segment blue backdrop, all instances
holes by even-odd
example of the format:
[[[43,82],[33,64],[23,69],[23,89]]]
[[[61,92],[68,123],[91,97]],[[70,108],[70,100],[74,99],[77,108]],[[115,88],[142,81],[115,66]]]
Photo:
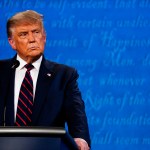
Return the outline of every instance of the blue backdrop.
[[[89,125],[92,142],[92,150],[146,150],[150,149],[150,76],[150,0],[31,0],[0,0],[0,59],[9,58],[13,56],[14,52],[10,47],[7,41],[6,31],[5,26],[7,19],[15,13],[23,10],[32,9],[44,15],[44,22],[47,34],[47,40],[45,52],[46,58],[75,67],[78,71],[80,75],[78,82],[86,105],[86,111],[88,118]]]

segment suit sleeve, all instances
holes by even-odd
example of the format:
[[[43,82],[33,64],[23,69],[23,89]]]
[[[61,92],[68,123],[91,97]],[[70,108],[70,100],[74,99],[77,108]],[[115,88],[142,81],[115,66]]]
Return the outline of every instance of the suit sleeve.
[[[81,93],[78,87],[78,85],[77,80],[79,75],[78,74],[76,70],[73,70],[68,76],[69,79],[67,84],[66,87],[65,93],[66,99],[65,98],[66,104],[66,116],[68,127],[69,132],[73,138],[81,138],[85,140],[86,140],[90,147],[90,139],[88,126],[87,119],[85,111],[85,105],[83,100],[82,99]]]

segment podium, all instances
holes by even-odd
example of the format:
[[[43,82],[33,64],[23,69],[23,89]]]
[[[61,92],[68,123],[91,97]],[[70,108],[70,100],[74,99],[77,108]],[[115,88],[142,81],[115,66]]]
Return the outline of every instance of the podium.
[[[77,150],[77,146],[72,137],[67,133],[65,129],[61,128],[60,128],[36,127],[0,127],[0,150]]]

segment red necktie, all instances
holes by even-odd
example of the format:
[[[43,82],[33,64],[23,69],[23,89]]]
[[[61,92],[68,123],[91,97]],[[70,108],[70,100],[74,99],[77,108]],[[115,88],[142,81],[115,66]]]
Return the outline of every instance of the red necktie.
[[[17,110],[16,116],[16,120],[15,125],[18,126],[30,126],[31,122],[32,109],[33,105],[33,82],[32,78],[30,74],[30,70],[34,68],[32,64],[28,64],[24,66],[27,70],[25,76],[21,85],[19,96]]]

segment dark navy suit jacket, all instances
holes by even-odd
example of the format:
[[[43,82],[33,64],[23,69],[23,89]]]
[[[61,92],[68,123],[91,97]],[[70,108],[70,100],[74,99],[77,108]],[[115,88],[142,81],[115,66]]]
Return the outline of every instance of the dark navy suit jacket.
[[[42,126],[61,127],[65,127],[65,121],[68,125],[68,130],[72,137],[76,137],[85,139],[90,146],[90,140],[88,127],[84,103],[82,99],[81,94],[78,88],[77,81],[78,75],[75,69],[72,68],[65,65],[60,64],[48,61],[43,58],[40,69],[38,77],[36,90],[33,109],[32,120],[32,126]],[[15,68],[11,66],[13,66],[14,61],[16,57],[12,59],[4,60],[0,61],[0,124],[2,127],[5,121],[5,126],[14,126],[14,86]]]

